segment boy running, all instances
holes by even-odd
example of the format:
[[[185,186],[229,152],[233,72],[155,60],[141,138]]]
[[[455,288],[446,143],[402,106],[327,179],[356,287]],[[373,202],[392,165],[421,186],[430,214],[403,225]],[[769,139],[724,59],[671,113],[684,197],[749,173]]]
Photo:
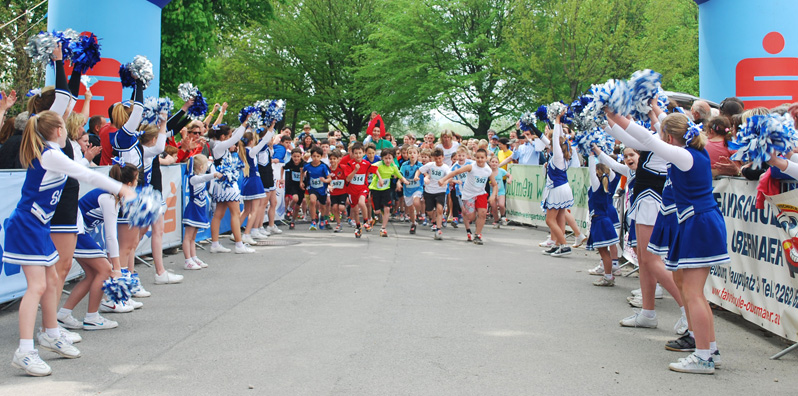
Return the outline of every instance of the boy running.
[[[364,154],[364,148],[362,143],[357,142],[353,143],[350,152],[353,154],[345,156],[341,162],[345,164],[349,172],[346,180],[349,184],[348,189],[352,211],[351,215],[355,219],[356,229],[355,234],[356,238],[360,238],[362,234],[360,218],[362,213],[363,219],[367,221],[367,212],[366,201],[369,191],[366,182],[367,175],[370,173],[377,173],[377,167],[373,165],[367,160],[363,158]],[[382,183],[381,177],[377,174],[378,180]]]
[[[330,201],[336,226],[333,232],[337,233],[342,231],[341,220],[341,211],[346,212],[347,195],[346,182],[347,175],[350,173],[345,164],[341,163],[342,153],[336,149],[329,153],[329,157],[331,165],[330,173],[331,181],[329,185]]]
[[[439,186],[445,186],[448,180],[462,174],[467,174],[466,178],[461,187],[463,215],[467,233],[468,240],[472,241],[472,236],[470,228],[470,223],[476,219],[476,234],[473,238],[474,243],[479,245],[483,244],[481,232],[486,221],[488,201],[488,195],[485,188],[488,182],[492,186],[491,200],[495,199],[498,190],[496,180],[497,170],[492,169],[486,162],[487,158],[487,151],[484,149],[478,149],[475,155],[475,163],[466,165],[449,174],[438,181]]]
[[[424,193],[425,207],[427,214],[431,217],[435,211],[433,231],[434,233],[434,239],[438,240],[442,239],[442,218],[446,197],[447,186],[437,183],[450,173],[450,167],[443,162],[444,158],[443,149],[437,148],[432,151],[431,157],[433,161],[429,162],[421,167],[416,173],[415,178],[425,174],[424,187],[425,191]]]
[[[380,178],[374,177],[369,187],[372,198],[372,205],[375,212],[381,212],[381,218],[382,226],[380,232],[380,237],[387,237],[387,232],[386,228],[389,220],[390,212],[393,203],[391,195],[391,177],[401,178],[402,182],[407,182],[394,163],[394,149],[388,148],[381,151],[381,160],[378,164],[376,173]]]
[[[421,199],[423,194],[423,184],[416,172],[421,168],[422,164],[418,161],[419,157],[419,151],[415,146],[411,146],[407,150],[406,154],[408,159],[401,167],[400,172],[405,180],[398,185],[397,190],[403,190],[403,198],[407,209],[406,213],[408,214],[411,221],[410,234],[415,234],[417,225],[417,215],[422,213]]]
[[[309,230],[317,230],[324,227],[324,222],[327,216],[327,184],[331,181],[329,168],[322,162],[323,150],[317,146],[313,146],[310,150],[311,158],[311,162],[304,165],[301,176],[300,187],[305,190],[304,181],[307,176],[309,180],[309,210],[312,220]],[[320,210],[322,221],[317,217]],[[316,208],[318,203],[321,208]]]
[[[302,159],[302,151],[298,148],[294,148],[291,152],[291,159],[283,166],[283,175],[280,182],[285,184],[285,197],[290,204],[286,206],[292,210],[291,221],[289,225],[289,229],[295,229],[295,222],[299,212],[299,208],[304,198],[304,189],[301,184],[302,178],[302,171],[306,163]]]

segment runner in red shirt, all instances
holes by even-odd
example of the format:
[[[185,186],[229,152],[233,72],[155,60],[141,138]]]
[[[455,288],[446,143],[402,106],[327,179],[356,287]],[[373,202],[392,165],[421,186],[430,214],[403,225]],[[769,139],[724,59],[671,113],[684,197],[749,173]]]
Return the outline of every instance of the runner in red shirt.
[[[348,195],[348,189],[346,185],[346,180],[351,170],[346,164],[342,163],[342,153],[336,149],[327,154],[330,161],[330,169],[332,181],[329,185],[329,190],[331,201],[332,212],[334,216],[334,220],[337,224],[333,232],[337,233],[342,231],[341,220],[341,211],[345,213]]]
[[[377,167],[373,165],[367,160],[363,158],[364,152],[364,147],[362,143],[357,142],[352,145],[351,152],[351,156],[347,155],[342,158],[341,163],[346,165],[350,172],[347,176],[348,188],[349,196],[352,208],[351,216],[355,219],[356,225],[356,229],[355,234],[356,238],[360,238],[362,234],[360,221],[361,215],[358,211],[359,208],[364,217],[367,213],[366,200],[369,192],[366,180],[369,173],[376,174],[378,178],[382,181],[382,179],[377,172]]]

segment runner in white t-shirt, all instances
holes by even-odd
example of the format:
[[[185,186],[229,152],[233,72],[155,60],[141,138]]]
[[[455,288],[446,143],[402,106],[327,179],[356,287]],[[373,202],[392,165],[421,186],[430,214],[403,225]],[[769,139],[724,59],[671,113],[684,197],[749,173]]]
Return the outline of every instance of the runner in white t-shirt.
[[[487,158],[487,151],[484,149],[478,149],[475,155],[475,163],[466,165],[450,173],[442,179],[438,181],[439,185],[444,186],[447,181],[459,174],[467,173],[467,176],[461,188],[462,209],[468,240],[472,240],[472,236],[470,228],[470,223],[476,219],[476,234],[473,238],[475,244],[482,245],[482,230],[486,221],[488,201],[488,195],[485,188],[486,184],[490,183],[492,187],[491,199],[495,199],[498,189],[496,179],[497,170],[493,170],[486,162]]]
[[[432,213],[435,212],[435,225],[433,226],[434,238],[437,240],[442,239],[442,218],[443,210],[446,200],[447,185],[439,185],[439,181],[451,172],[450,167],[443,162],[444,157],[443,152],[439,147],[432,151],[432,160],[423,166],[416,172],[416,176],[425,175],[424,186],[424,192],[425,208],[428,216],[432,217]]]

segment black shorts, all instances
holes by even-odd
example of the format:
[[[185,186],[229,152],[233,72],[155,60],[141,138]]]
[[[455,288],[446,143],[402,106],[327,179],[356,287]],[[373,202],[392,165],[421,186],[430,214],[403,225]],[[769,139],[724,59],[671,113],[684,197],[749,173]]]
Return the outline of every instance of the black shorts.
[[[317,200],[318,203],[322,205],[326,205],[327,201],[327,194],[323,195],[318,192],[310,190],[309,195],[311,195],[316,196]]]
[[[298,205],[302,203],[304,199],[305,193],[305,191],[301,189],[299,185],[292,185],[286,184],[285,192],[285,196],[289,198],[290,198],[294,195],[298,195],[298,199],[297,203]]]
[[[435,194],[431,194],[424,191],[425,211],[430,212],[436,209],[436,204],[440,204],[442,207],[445,206],[446,198],[446,193],[444,192]]]
[[[268,192],[273,189],[275,184],[274,182],[273,169],[271,165],[263,166],[258,164],[258,170],[260,174],[261,180],[265,190]]]
[[[80,186],[78,181],[69,177],[62,191],[53,216],[49,225],[51,233],[69,233],[78,234],[77,219]]]
[[[347,203],[348,194],[342,194],[338,195],[330,195],[331,205],[346,205]]]
[[[386,207],[391,207],[393,203],[390,188],[385,190],[371,190],[372,203],[373,209],[379,211]]]

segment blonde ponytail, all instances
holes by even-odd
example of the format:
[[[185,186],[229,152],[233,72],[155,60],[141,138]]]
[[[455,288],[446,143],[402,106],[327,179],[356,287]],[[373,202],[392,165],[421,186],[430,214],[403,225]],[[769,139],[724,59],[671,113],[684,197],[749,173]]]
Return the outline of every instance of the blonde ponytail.
[[[250,170],[249,161],[246,156],[247,156],[244,141],[240,140],[237,143],[237,152],[240,160],[243,162],[244,166],[243,173],[245,177],[250,177]]]
[[[21,165],[25,168],[29,168],[34,160],[40,160],[45,146],[48,140],[55,140],[57,137],[57,129],[63,126],[63,120],[57,113],[47,110],[29,118],[22,136],[19,155]]]

